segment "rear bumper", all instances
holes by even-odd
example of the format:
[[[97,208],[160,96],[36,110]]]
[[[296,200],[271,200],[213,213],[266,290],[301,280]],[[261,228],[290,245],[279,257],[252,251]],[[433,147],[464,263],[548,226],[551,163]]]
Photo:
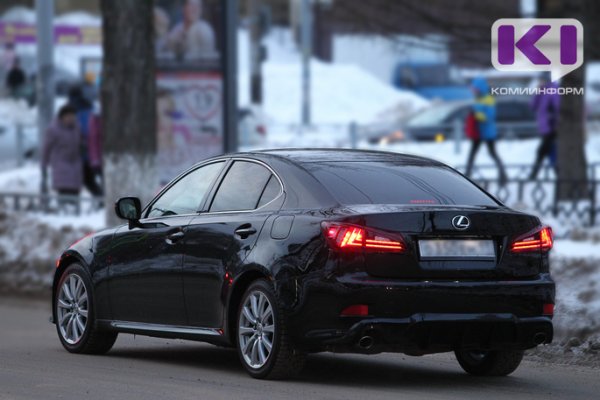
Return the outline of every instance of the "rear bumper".
[[[551,342],[553,337],[553,326],[549,317],[533,317],[519,318],[511,314],[415,314],[407,318],[367,318],[353,324],[347,331],[333,330],[318,330],[306,332],[306,340],[319,342],[328,350],[343,352],[375,353],[382,352],[401,352],[414,355],[451,351],[459,349],[488,350],[513,349],[523,350]]]
[[[525,349],[552,342],[553,332],[551,317],[543,315],[543,304],[554,304],[555,286],[549,274],[541,274],[532,280],[496,281],[407,281],[375,279],[361,272],[339,276],[328,280],[311,279],[299,285],[298,300],[289,312],[289,327],[296,345],[309,351],[331,351],[372,353],[381,352],[402,352],[415,355],[465,349]],[[368,316],[340,316],[343,309],[356,304],[368,306]],[[363,337],[372,337],[372,345],[358,345]]]

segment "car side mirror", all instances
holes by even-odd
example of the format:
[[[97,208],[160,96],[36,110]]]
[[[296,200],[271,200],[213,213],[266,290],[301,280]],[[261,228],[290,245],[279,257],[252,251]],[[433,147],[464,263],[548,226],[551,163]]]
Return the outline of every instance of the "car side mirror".
[[[139,198],[135,197],[123,197],[118,200],[115,204],[115,212],[118,217],[122,219],[128,220],[130,228],[134,227],[139,225],[139,221],[141,218],[141,202]]]

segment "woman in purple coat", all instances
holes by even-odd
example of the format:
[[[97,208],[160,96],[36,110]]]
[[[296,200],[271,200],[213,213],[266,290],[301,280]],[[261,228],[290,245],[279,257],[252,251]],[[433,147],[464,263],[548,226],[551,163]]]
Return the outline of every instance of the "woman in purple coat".
[[[42,171],[46,172],[48,165],[51,169],[52,173],[52,188],[62,195],[79,195],[83,181],[82,173],[83,167],[81,153],[81,134],[78,127],[76,110],[69,105],[65,105],[59,110],[58,117],[50,126],[46,132],[43,149],[42,158]]]

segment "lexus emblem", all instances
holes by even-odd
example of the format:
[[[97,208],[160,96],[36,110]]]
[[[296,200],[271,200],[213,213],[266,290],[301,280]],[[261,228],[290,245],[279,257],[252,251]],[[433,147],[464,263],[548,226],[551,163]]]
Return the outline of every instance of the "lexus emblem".
[[[452,220],[452,224],[455,229],[460,230],[466,230],[470,225],[470,221],[468,217],[461,215],[456,215]]]

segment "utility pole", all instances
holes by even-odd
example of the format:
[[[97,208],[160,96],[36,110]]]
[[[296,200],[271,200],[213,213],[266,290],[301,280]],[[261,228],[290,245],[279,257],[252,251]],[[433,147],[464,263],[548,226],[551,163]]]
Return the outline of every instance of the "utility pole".
[[[237,43],[238,13],[239,4],[237,0],[225,0],[224,5],[225,9],[223,15],[224,19],[223,23],[225,40],[224,47],[224,58],[223,63],[224,75],[224,152],[234,152],[238,150],[238,130],[237,79]]]
[[[262,75],[261,66],[263,55],[261,43],[262,30],[261,23],[261,0],[249,0],[248,9],[250,24],[250,30],[249,34],[250,44],[250,76],[251,82],[250,92],[251,103],[256,104],[262,104],[263,99],[262,90]]]
[[[311,78],[310,63],[312,52],[312,19],[311,0],[301,0],[301,36],[302,58],[302,102],[301,106],[302,124],[308,127],[311,123],[311,107],[310,94],[311,90],[310,83]]]
[[[36,30],[37,52],[37,77],[36,84],[38,108],[38,139],[39,149],[42,147],[44,140],[45,131],[53,118],[54,108],[54,45],[54,30],[53,26],[54,12],[54,0],[36,0]],[[41,150],[38,150],[37,155],[39,158]]]

